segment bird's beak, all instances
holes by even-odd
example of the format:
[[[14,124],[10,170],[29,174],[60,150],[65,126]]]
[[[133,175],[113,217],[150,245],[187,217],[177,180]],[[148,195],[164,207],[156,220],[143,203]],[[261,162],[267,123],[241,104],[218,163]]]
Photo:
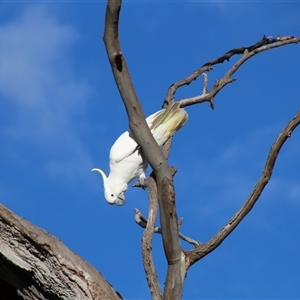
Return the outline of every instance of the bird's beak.
[[[125,196],[123,191],[117,198],[114,203],[116,205],[121,206],[125,204]]]

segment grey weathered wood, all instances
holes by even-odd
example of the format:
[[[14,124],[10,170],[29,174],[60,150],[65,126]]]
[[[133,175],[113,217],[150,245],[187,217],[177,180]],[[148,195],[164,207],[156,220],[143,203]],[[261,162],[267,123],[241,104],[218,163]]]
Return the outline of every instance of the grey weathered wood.
[[[74,299],[78,300],[83,299],[109,299],[120,300],[122,298],[112,287],[97,270],[90,265],[79,256],[72,252],[58,239],[54,237],[42,229],[35,226],[24,218],[19,217],[2,205],[0,206],[0,288],[3,293],[6,292],[9,297],[14,297],[21,296],[21,299],[35,300],[48,299]],[[19,298],[5,298],[10,300]]]

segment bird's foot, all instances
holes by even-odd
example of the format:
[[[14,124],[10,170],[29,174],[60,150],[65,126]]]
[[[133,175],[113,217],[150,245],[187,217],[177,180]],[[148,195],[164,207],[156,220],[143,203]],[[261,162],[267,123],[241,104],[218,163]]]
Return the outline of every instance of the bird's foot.
[[[146,178],[145,174],[142,174],[139,178],[139,183],[142,188],[145,189],[147,188],[146,182]]]
[[[142,189],[146,189],[147,187],[146,181],[146,177],[144,176],[140,176],[138,182],[137,182],[132,186],[135,187],[141,187]]]

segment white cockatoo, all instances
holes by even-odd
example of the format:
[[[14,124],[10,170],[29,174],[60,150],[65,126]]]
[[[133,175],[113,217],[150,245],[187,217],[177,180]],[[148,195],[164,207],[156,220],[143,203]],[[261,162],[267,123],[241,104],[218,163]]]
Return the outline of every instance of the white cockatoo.
[[[102,175],[104,187],[104,195],[108,204],[119,205],[123,205],[125,202],[125,197],[124,193],[127,189],[130,182],[137,177],[142,185],[146,177],[145,173],[148,163],[142,156],[139,145],[136,142],[131,131],[130,130],[123,133],[115,142],[111,148],[109,157],[110,165],[110,173],[108,177],[106,175],[101,169],[95,168],[91,171],[97,171]],[[171,102],[166,109],[163,109],[149,116],[146,121],[156,142],[161,146],[185,124],[188,118],[187,112],[182,108],[180,108],[180,104],[176,102]]]

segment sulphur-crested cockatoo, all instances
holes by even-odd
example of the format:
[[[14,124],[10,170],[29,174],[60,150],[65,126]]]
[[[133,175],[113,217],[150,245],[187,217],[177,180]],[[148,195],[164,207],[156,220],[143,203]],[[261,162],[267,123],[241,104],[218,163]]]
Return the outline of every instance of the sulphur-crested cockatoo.
[[[106,175],[101,169],[95,168],[91,171],[97,171],[102,175],[104,186],[104,195],[108,204],[121,205],[125,204],[125,197],[124,192],[127,190],[129,182],[138,177],[142,185],[146,177],[145,173],[148,162],[142,157],[139,145],[135,141],[132,133],[130,130],[123,133],[115,142],[111,148],[109,157],[110,163],[110,173],[108,177]],[[146,121],[156,142],[161,146],[185,124],[188,118],[187,112],[182,108],[180,108],[180,103],[172,102],[166,109],[163,109],[149,116]]]

